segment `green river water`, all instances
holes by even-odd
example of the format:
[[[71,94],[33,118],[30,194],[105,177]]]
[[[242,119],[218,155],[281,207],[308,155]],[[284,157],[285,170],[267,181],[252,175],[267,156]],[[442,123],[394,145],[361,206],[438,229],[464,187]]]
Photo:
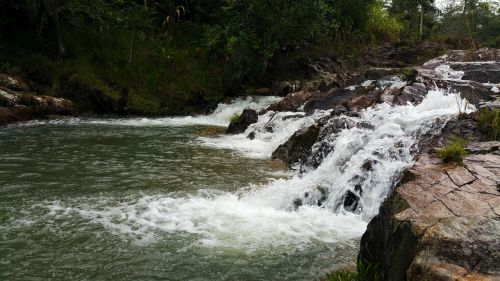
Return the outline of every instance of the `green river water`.
[[[79,122],[51,122],[31,125],[16,125],[0,129],[0,280],[316,280],[330,270],[352,261],[356,254],[357,241],[350,240],[339,243],[310,239],[305,243],[287,243],[288,237],[268,234],[273,228],[273,220],[259,219],[259,209],[246,209],[230,202],[250,186],[254,188],[284,174],[274,163],[267,160],[249,159],[230,151],[204,147],[197,140],[199,133],[207,127],[193,126],[181,127],[159,126],[141,127]],[[284,220],[298,220],[287,213],[273,214]],[[230,219],[232,212],[249,214]]]

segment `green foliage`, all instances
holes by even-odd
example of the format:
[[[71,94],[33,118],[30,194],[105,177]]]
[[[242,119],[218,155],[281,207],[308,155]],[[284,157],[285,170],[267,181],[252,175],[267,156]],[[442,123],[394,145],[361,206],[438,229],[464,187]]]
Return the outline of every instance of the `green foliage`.
[[[457,138],[453,140],[448,144],[440,148],[435,148],[435,150],[438,154],[441,160],[446,163],[453,162],[462,163],[466,153],[465,152],[465,148],[464,148],[467,143],[467,141],[461,138]]]
[[[483,109],[478,113],[478,117],[479,127],[480,131],[489,136],[491,140],[496,140],[496,141],[500,140],[500,109],[497,108],[493,109]]]
[[[457,5],[451,5],[446,8],[437,27],[437,33],[458,40],[462,40],[477,41],[481,46],[490,47],[500,47],[500,10],[494,4],[487,2],[475,0],[468,0],[466,5],[460,3]]]
[[[237,123],[240,119],[240,115],[236,113],[232,115],[230,119],[230,122],[233,123]]]
[[[369,6],[368,11],[368,19],[365,26],[364,30],[371,36],[372,41],[377,41],[381,40],[386,41],[394,41],[399,39],[400,32],[402,29],[402,24],[394,17],[389,14],[383,7],[381,3],[376,3]]]

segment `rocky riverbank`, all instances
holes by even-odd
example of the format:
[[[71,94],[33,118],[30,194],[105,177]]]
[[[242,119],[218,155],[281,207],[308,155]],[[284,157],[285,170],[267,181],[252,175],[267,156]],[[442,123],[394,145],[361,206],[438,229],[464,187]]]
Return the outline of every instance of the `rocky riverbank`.
[[[27,83],[20,78],[0,73],[0,126],[16,122],[27,121],[39,118],[44,119],[54,115],[63,116],[74,115],[76,112],[73,102],[66,99],[53,97],[44,95],[37,95],[37,93],[31,90]]]

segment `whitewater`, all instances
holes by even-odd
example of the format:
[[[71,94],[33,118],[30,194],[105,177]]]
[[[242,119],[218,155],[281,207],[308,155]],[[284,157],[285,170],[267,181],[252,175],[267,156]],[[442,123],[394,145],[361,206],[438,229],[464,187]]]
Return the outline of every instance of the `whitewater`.
[[[265,184],[244,186],[236,191],[230,192],[211,189],[203,189],[188,196],[168,194],[147,195],[109,206],[107,198],[100,198],[97,203],[65,206],[63,202],[50,202],[46,205],[50,210],[49,215],[59,216],[76,212],[83,218],[100,224],[116,235],[132,238],[141,243],[149,243],[158,239],[162,233],[185,233],[196,234],[199,238],[192,242],[208,247],[234,247],[252,251],[262,248],[294,245],[299,248],[315,241],[331,243],[346,241],[361,236],[369,220],[376,215],[381,204],[388,195],[401,173],[413,163],[412,153],[419,139],[423,134],[439,132],[447,120],[459,113],[464,102],[455,94],[439,90],[429,91],[423,102],[417,105],[395,106],[383,103],[362,111],[359,117],[338,116],[356,123],[368,123],[372,126],[346,128],[336,135],[323,139],[332,149],[317,168],[308,168],[305,172],[291,171],[287,178],[274,179]],[[282,112],[276,114],[268,113],[259,116],[258,123],[251,125],[243,134],[208,137],[198,137],[197,144],[211,148],[227,149],[251,158],[270,158],[272,152],[298,129],[312,125],[319,119],[328,115],[330,111],[318,111],[313,114],[294,118],[282,118],[298,113]],[[226,126],[231,115],[249,107],[260,111],[279,98],[274,97],[258,98],[237,99],[234,103],[221,105],[209,116],[149,119],[79,120],[75,122],[106,123],[123,126],[186,126],[203,125]],[[339,201],[348,189],[354,192],[353,178],[362,186],[361,211],[356,214],[339,207]],[[327,198],[321,206],[306,204],[294,209],[294,199],[303,197],[305,193],[311,194],[308,200],[314,200],[314,196],[318,196],[318,188],[326,190]],[[362,166],[368,159],[374,163],[370,171],[363,170]],[[246,137],[252,131],[257,132],[255,140],[251,140]],[[276,129],[271,132],[264,127],[272,125]]]

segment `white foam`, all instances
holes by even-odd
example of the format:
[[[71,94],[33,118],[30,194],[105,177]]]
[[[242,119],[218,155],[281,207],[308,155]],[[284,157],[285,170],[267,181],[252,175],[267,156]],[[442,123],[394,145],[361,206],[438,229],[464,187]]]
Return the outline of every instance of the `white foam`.
[[[451,68],[450,65],[446,64],[441,64],[443,65],[440,65],[435,68],[435,72],[436,76],[440,79],[447,80],[461,80],[464,75],[465,75],[464,71],[456,71]]]
[[[87,123],[98,124],[105,124],[127,126],[190,126],[199,125],[220,126],[224,127],[229,125],[231,117],[236,114],[241,114],[245,108],[254,109],[258,111],[266,108],[273,103],[282,99],[282,98],[271,96],[255,97],[249,96],[244,98],[237,98],[229,104],[220,103],[212,114],[195,116],[174,117],[160,118],[130,118],[120,119],[98,120],[91,120]]]
[[[58,201],[48,205],[52,215],[75,213],[91,222],[100,224],[115,234],[147,242],[163,237],[162,233],[191,234],[197,236],[196,244],[208,247],[234,247],[248,250],[265,249],[272,247],[302,247],[318,241],[329,243],[346,241],[359,236],[364,232],[367,223],[378,211],[380,205],[389,192],[395,176],[413,162],[410,150],[420,135],[430,130],[439,129],[441,125],[433,126],[436,118],[449,118],[460,111],[457,95],[444,93],[440,91],[431,91],[420,105],[394,106],[383,104],[363,111],[360,118],[348,117],[355,121],[369,122],[374,128],[370,129],[357,128],[345,129],[333,138],[324,140],[334,147],[317,169],[312,169],[304,174],[297,174],[288,179],[279,179],[262,186],[250,186],[233,193],[211,190],[202,190],[193,195],[181,196],[172,194],[146,195],[111,204],[108,200],[100,200],[93,204],[81,204],[65,206]],[[363,183],[362,214],[356,215],[338,209],[336,205],[345,192],[353,188],[350,181],[356,174],[367,178]],[[319,186],[326,188],[329,194],[323,207],[304,205],[295,210],[293,200],[313,191]],[[277,137],[285,134],[280,127],[301,127],[311,123],[319,116],[277,121]],[[257,140],[252,148],[248,148],[250,154],[266,155],[277,142],[270,140]],[[213,144],[219,145],[225,141],[233,142],[234,148],[239,151],[247,150],[235,144],[243,135],[219,138]],[[375,160],[371,172],[362,171],[361,167],[366,159]],[[253,129],[263,128],[270,115],[266,115]],[[467,113],[475,109],[469,106]],[[252,141],[245,142],[248,147]]]
[[[270,158],[273,152],[279,145],[283,143],[298,130],[312,125],[320,118],[329,114],[329,111],[317,111],[310,116],[299,118],[292,118],[286,119],[287,116],[297,115],[297,113],[289,112],[280,112],[276,113],[272,112],[259,116],[259,120],[257,124],[252,124],[244,133],[235,135],[223,135],[215,138],[201,137],[198,139],[202,144],[209,147],[234,150],[251,158]],[[255,139],[252,140],[247,137],[251,132],[255,132]],[[272,132],[268,131],[268,128],[272,128]]]

